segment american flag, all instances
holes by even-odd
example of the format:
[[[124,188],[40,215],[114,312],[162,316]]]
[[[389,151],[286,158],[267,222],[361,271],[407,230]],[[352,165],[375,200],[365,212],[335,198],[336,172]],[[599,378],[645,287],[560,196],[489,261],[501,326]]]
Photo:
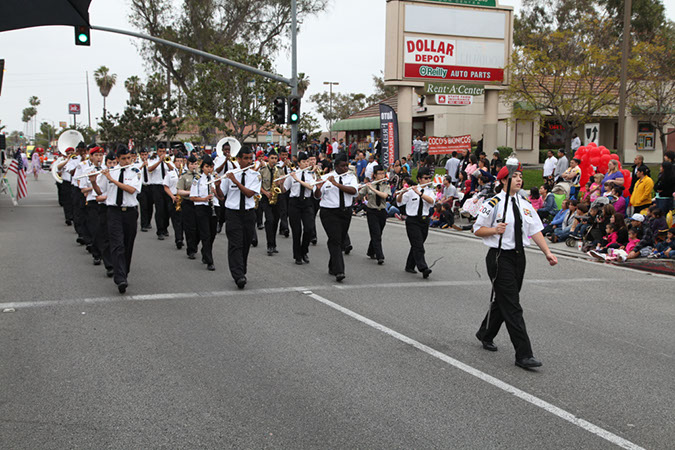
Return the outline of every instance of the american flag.
[[[17,174],[17,195],[16,199],[18,200],[27,196],[27,186],[26,171],[26,167],[24,167],[22,157],[20,152],[17,152],[8,169],[10,171]]]

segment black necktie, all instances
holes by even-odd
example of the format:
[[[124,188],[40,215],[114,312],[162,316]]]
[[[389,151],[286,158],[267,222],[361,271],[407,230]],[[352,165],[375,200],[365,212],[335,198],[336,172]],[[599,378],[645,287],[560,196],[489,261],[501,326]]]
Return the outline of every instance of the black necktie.
[[[377,193],[375,193],[376,201],[376,206],[381,206],[382,199],[381,198]]]
[[[163,180],[165,176],[165,172],[164,163],[162,162],[160,163],[161,167],[161,172],[162,180]]]
[[[145,167],[143,168],[144,182],[147,183],[148,181],[148,176],[147,167]]]
[[[517,251],[523,251],[523,239],[522,220],[518,206],[515,198],[512,198],[514,221],[515,230],[514,228],[515,240],[515,247]]]
[[[422,197],[423,195],[424,188],[422,188],[422,190],[420,192],[418,209],[417,214],[418,218],[422,216],[423,208],[423,204],[424,202]]]
[[[346,208],[345,207],[345,200],[344,193],[340,188],[339,190],[339,203],[340,201],[339,207],[342,209]],[[341,186],[342,184],[342,176],[340,176],[338,181]]]
[[[299,198],[302,199],[304,198],[305,189],[304,184],[303,186],[301,182],[300,185],[300,187]],[[301,177],[301,181],[304,182],[305,180],[305,172],[302,172]]]
[[[116,202],[117,206],[122,206],[123,198],[123,191],[118,185],[117,189]],[[118,180],[121,183],[125,182],[124,181],[124,173],[125,169],[123,167],[120,171],[120,174]]]
[[[243,191],[240,190],[240,210],[243,211],[246,209],[245,206],[245,200],[246,198],[243,192]],[[242,186],[245,186],[245,178],[246,172],[242,172],[241,183]]]

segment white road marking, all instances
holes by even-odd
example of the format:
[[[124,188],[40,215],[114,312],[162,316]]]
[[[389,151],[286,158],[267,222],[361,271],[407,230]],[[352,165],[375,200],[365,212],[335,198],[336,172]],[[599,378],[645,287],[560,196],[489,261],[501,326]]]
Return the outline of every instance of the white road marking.
[[[305,294],[321,303],[334,309],[362,323],[367,325],[446,363],[523,400],[583,429],[620,447],[627,449],[644,449],[639,446],[609,431],[595,425],[535,396],[530,394],[464,363],[389,328],[350,310],[314,293]]]
[[[357,290],[377,288],[382,289],[419,288],[489,285],[489,280],[475,280],[467,281],[462,280],[458,281],[428,281],[381,283],[352,285],[348,284],[334,285],[308,286],[269,288],[242,290],[172,293],[142,294],[73,299],[47,300],[8,302],[0,302],[0,308],[33,308],[105,303],[135,301],[155,301],[202,298],[216,298],[221,297],[273,295],[290,292],[299,292],[304,293],[308,292],[339,289],[340,290]],[[583,283],[604,281],[604,279],[596,278],[576,278],[572,279],[557,279],[556,282],[563,283]],[[551,282],[546,279],[525,280],[525,284],[531,283],[536,284],[546,284]]]

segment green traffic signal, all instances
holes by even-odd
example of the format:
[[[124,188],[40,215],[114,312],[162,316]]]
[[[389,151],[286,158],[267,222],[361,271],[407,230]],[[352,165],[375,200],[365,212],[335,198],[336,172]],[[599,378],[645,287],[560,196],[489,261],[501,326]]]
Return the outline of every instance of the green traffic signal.
[[[79,46],[90,46],[90,30],[89,26],[83,25],[74,26],[75,30],[75,44]]]
[[[79,33],[81,34],[78,34],[78,41],[82,43],[84,43],[88,42],[89,39],[87,35],[83,33]]]
[[[291,114],[291,122],[293,123],[297,122],[299,118],[298,114]]]

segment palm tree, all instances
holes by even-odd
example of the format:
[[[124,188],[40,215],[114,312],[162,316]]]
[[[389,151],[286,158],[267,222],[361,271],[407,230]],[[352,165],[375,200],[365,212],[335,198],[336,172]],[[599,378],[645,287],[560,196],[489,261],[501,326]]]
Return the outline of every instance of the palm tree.
[[[143,87],[138,76],[133,75],[128,78],[125,82],[125,87],[129,94],[132,99],[139,95]]]
[[[299,73],[298,76],[298,87],[297,85],[298,94],[301,98],[303,97],[310,83],[309,77],[304,74],[306,73]]]
[[[115,74],[111,74],[109,68],[101,65],[94,73],[94,78],[99,88],[100,92],[103,97],[103,117],[105,120],[106,114],[106,97],[109,95],[110,91],[115,84],[117,75]]]

